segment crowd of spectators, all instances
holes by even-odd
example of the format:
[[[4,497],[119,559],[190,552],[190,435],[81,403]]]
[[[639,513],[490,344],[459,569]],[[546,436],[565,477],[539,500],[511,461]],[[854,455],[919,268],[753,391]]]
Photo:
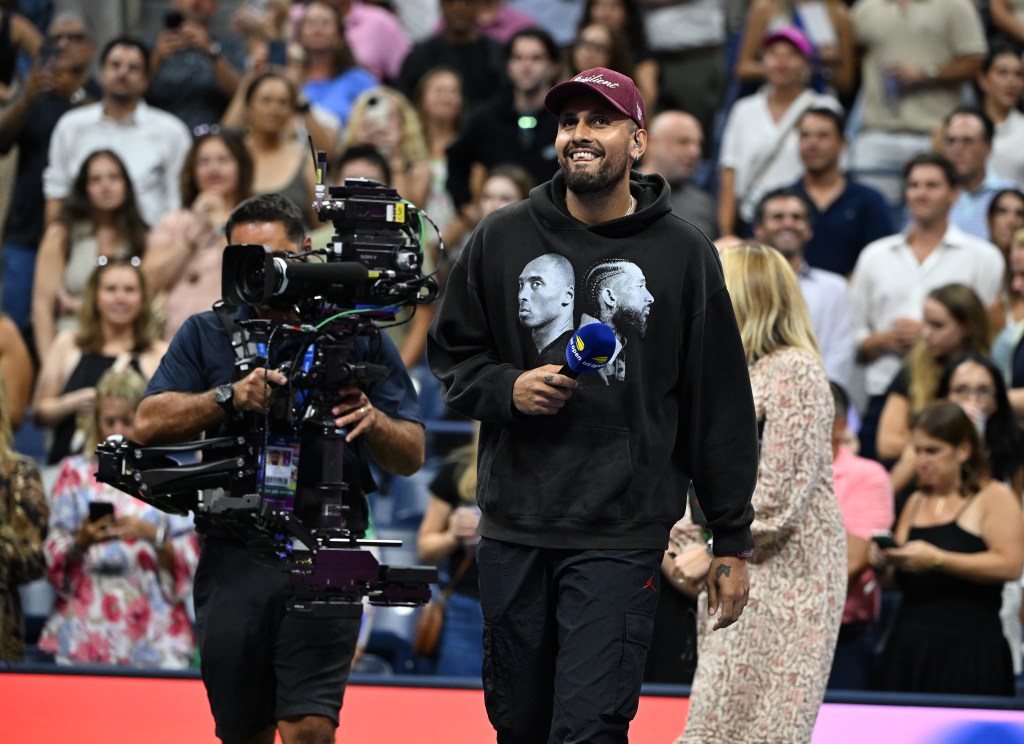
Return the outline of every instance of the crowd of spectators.
[[[61,659],[187,666],[193,650],[181,626],[194,536],[186,526],[136,508],[89,481],[89,432],[122,430],[102,414],[113,403],[134,408],[133,380],[148,378],[181,323],[218,299],[225,220],[235,205],[252,194],[281,193],[303,209],[315,242],[326,235],[311,211],[316,175],[308,140],[329,154],[328,182],[367,176],[388,184],[434,218],[439,233],[425,244],[426,264],[443,276],[479,220],[555,174],[557,119],[542,106],[546,90],[584,69],[603,66],[634,76],[652,114],[648,151],[636,170],[663,175],[672,188],[672,211],[701,228],[724,251],[750,237],[780,252],[794,275],[836,400],[832,447],[817,454],[832,464],[847,537],[847,598],[831,686],[922,689],[918,632],[903,611],[878,676],[880,578],[907,589],[914,602],[938,592],[951,607],[974,601],[987,624],[1003,583],[1003,620],[1020,618],[1019,553],[1005,548],[1009,527],[993,531],[993,520],[1019,521],[1024,475],[1024,136],[1024,7],[1010,0],[457,0],[375,1],[369,0],[173,0],[159,32],[109,28],[73,9],[28,17],[15,2],[0,3],[0,151],[9,155],[0,324],[0,540],[3,659],[22,653],[14,584],[40,576],[44,562],[60,599],[39,646]],[[472,553],[471,446],[442,461],[420,532],[419,554],[458,573],[439,670],[470,674],[476,658],[451,632],[480,625],[473,572],[459,569]],[[98,633],[75,618],[83,593],[125,555],[144,557],[149,575],[128,576],[98,611],[120,618],[139,602],[171,608],[140,636],[156,633],[166,648],[85,646],[72,635]],[[27,408],[49,435],[44,461],[61,476],[42,502],[37,468],[12,450],[6,429],[21,427]],[[422,366],[428,307],[393,332],[407,367]],[[932,450],[960,452],[993,479],[962,476]],[[953,546],[929,552],[919,535],[953,524]],[[1021,624],[1006,621],[1006,645],[1020,674]],[[896,553],[868,547],[872,531],[896,530]],[[87,515],[89,500],[113,502],[115,517]],[[956,403],[973,426],[969,432],[953,412],[935,412],[945,399]],[[1005,666],[999,640],[988,637],[985,656]],[[938,508],[935,488],[960,489]],[[956,667],[948,675],[970,681],[980,674]],[[1004,679],[974,691],[1007,691]]]

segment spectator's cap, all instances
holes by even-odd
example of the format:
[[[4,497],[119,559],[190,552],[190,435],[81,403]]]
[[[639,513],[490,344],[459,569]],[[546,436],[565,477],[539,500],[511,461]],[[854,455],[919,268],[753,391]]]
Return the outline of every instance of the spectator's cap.
[[[544,102],[545,108],[558,117],[566,101],[573,97],[588,94],[596,95],[604,99],[617,110],[632,120],[641,128],[645,128],[646,118],[646,105],[632,78],[604,67],[597,67],[580,72],[570,80],[561,83],[551,88],[546,95]]]
[[[803,32],[798,28],[794,26],[787,26],[778,29],[770,33],[764,37],[763,44],[766,47],[772,43],[780,40],[788,42],[796,48],[805,58],[809,60],[813,58],[814,54],[813,46]]]

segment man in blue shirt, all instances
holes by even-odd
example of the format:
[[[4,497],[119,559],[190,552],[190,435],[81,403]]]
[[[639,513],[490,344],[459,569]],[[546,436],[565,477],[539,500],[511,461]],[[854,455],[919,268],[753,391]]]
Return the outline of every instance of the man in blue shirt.
[[[950,221],[964,232],[987,240],[991,239],[987,218],[989,205],[999,191],[1010,188],[1020,188],[1019,184],[999,176],[993,171],[989,163],[995,129],[993,122],[982,110],[971,107],[958,107],[944,119],[942,146],[942,152],[954,166],[960,181],[960,194],[950,214]]]
[[[204,678],[218,735],[223,741],[272,744],[277,729],[284,743],[332,742],[360,626],[360,617],[300,617],[284,611],[290,581],[284,565],[277,557],[248,549],[242,541],[199,518],[196,524],[205,537],[195,580],[196,629]],[[287,380],[277,367],[284,355],[271,349],[268,369],[258,368],[235,380],[235,357],[227,332],[214,311],[193,315],[177,333],[151,382],[135,417],[135,436],[141,443],[150,445],[196,439],[201,432],[228,428],[238,412],[265,412],[267,382],[282,386]],[[384,364],[391,372],[385,380],[367,385],[365,391],[354,385],[341,386],[333,412],[337,428],[348,430],[346,442],[364,441],[376,464],[390,472],[409,476],[423,464],[424,435],[413,386],[394,346],[384,333],[358,338],[349,360]],[[274,194],[252,197],[236,207],[225,227],[230,244],[261,244],[273,251],[299,252],[310,246],[301,211],[286,198]],[[352,448],[346,447],[346,472]],[[266,315],[267,309],[255,308],[257,315]]]
[[[828,108],[811,108],[798,121],[799,151],[805,170],[804,175],[792,188],[811,205],[810,221],[814,226],[813,235],[804,248],[806,261],[809,266],[849,277],[863,247],[877,239],[896,232],[891,211],[881,193],[852,179],[841,171],[839,164],[845,144],[844,123],[840,114]]]

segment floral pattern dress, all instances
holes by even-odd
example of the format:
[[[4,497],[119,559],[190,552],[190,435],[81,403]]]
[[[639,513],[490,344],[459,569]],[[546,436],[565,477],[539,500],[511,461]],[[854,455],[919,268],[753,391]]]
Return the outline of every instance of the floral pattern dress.
[[[48,510],[39,468],[31,459],[15,455],[5,460],[0,457],[0,661],[10,662],[23,660],[25,631],[19,586],[43,576],[45,569],[43,542],[46,532]]]
[[[712,632],[713,616],[698,622],[698,666],[693,682],[687,724],[678,744],[705,742],[776,742],[790,744],[809,742],[830,672],[846,595],[846,541],[843,521],[833,489],[831,438],[834,406],[824,369],[818,359],[803,350],[783,349],[758,360],[749,370],[758,419],[763,422],[758,480],[752,499],[756,514],[752,529],[757,551],[749,561],[750,599],[737,624]],[[671,540],[679,551],[701,540],[701,529],[686,518],[673,527]]]
[[[58,593],[55,610],[44,627],[38,647],[54,654],[59,662],[100,663],[164,669],[188,668],[193,661],[195,645],[192,625],[185,604],[190,595],[198,557],[198,540],[190,517],[172,516],[95,480],[96,461],[78,456],[63,460],[52,494],[49,533],[44,544],[49,579]],[[166,538],[173,545],[173,572],[161,568],[155,547],[148,541],[131,538],[93,544],[78,561],[72,558],[74,538],[82,522],[88,518],[90,500],[113,502],[115,517],[134,515],[155,524],[166,524]]]

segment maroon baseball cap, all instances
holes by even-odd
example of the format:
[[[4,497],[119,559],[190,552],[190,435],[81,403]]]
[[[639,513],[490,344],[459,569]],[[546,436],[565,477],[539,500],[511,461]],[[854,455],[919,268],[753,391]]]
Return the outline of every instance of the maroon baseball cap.
[[[598,95],[609,103],[617,110],[632,120],[641,128],[645,128],[646,116],[646,108],[644,100],[632,79],[625,75],[607,68],[599,67],[586,70],[579,73],[571,79],[554,86],[547,93],[544,102],[545,108],[558,117],[566,101],[573,97],[588,94]]]

